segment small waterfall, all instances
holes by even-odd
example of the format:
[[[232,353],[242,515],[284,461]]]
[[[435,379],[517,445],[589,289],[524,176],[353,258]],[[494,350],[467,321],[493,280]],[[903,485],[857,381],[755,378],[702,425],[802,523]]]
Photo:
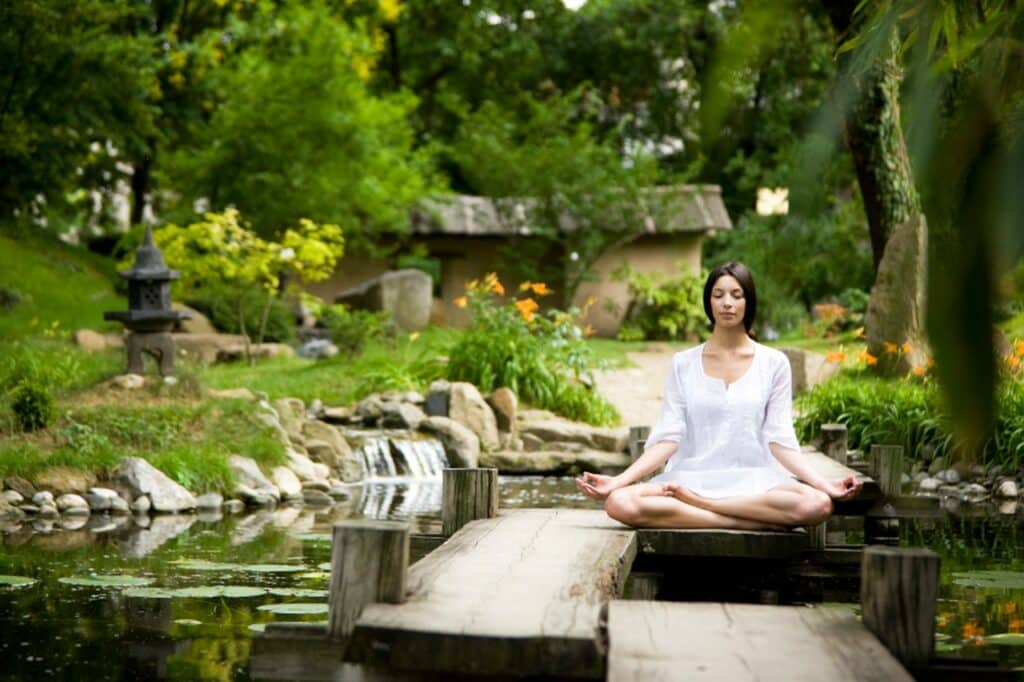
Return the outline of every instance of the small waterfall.
[[[435,479],[440,477],[443,469],[449,465],[442,445],[439,440],[408,431],[399,431],[375,430],[373,431],[348,431],[346,435],[356,441],[360,441],[357,452],[367,481],[395,479]]]

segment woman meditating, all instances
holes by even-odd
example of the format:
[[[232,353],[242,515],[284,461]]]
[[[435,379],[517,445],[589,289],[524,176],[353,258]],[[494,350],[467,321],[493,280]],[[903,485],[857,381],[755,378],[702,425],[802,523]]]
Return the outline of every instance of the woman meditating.
[[[792,423],[791,371],[787,357],[782,352],[759,344],[749,335],[756,313],[756,288],[747,266],[733,261],[713,269],[703,291],[704,309],[714,329],[709,341],[674,355],[664,395],[662,413],[645,444],[644,453],[624,472],[614,477],[586,472],[575,481],[584,494],[605,502],[605,509],[612,518],[630,526],[656,528],[709,528],[762,530],[821,523],[832,513],[832,499],[846,499],[858,494],[862,484],[853,475],[837,481],[826,480],[808,465],[800,451]],[[666,470],[647,483],[635,483],[664,465]]]

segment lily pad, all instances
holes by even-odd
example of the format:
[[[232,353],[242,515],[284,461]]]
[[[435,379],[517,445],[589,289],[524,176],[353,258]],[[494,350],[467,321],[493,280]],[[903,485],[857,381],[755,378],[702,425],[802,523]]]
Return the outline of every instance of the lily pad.
[[[240,566],[240,570],[258,573],[292,573],[303,572],[307,570],[306,566],[298,565],[270,564],[255,564],[253,565],[246,565]]]
[[[984,637],[984,641],[988,644],[1007,646],[1024,646],[1024,633],[1002,633]]]
[[[202,625],[202,621],[191,619],[177,619],[173,621],[175,624],[185,626],[195,626]]]
[[[213,562],[199,559],[182,559],[169,562],[184,569],[198,571],[226,571],[241,570],[243,567],[237,564],[217,562]]]
[[[119,575],[90,575],[86,576],[72,576],[59,578],[58,582],[65,584],[77,586],[98,587],[139,587],[148,585],[155,581],[153,578],[145,578],[133,576]]]
[[[256,623],[248,625],[248,630],[259,633],[263,633],[266,628],[267,623]]]
[[[22,576],[6,575],[0,575],[0,586],[15,588],[26,587],[38,582],[36,579]]]
[[[152,598],[156,599],[163,598],[173,598],[173,591],[165,588],[153,587],[135,587],[127,589],[122,592],[122,596],[132,598]]]
[[[267,590],[270,595],[284,597],[293,597],[311,599],[327,599],[330,593],[326,590],[322,590],[302,588],[272,588]]]
[[[298,540],[313,542],[332,542],[332,534],[328,533],[302,533],[294,535]]]
[[[265,595],[267,591],[263,588],[246,586],[214,585],[216,586],[207,586],[176,589],[172,591],[172,596],[180,598],[251,598]]]
[[[1024,589],[1024,572],[1001,570],[976,570],[978,571],[960,572],[952,574],[954,584],[962,586],[995,589]]]
[[[326,562],[318,564],[317,568],[322,571],[329,572],[331,569],[331,563],[329,562]]]
[[[330,578],[330,573],[325,571],[313,571],[309,572],[303,573],[297,576],[298,578],[310,580],[326,580]]]
[[[958,651],[962,648],[960,644],[944,643],[936,643],[934,647],[935,653],[950,653]]]
[[[279,615],[316,615],[328,613],[328,604],[324,603],[287,603],[283,604],[269,604],[258,606],[258,610],[270,612]]]

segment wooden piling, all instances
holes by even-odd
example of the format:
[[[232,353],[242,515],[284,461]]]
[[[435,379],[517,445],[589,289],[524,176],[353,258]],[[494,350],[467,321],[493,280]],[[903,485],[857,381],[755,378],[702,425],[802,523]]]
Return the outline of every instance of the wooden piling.
[[[451,536],[467,523],[477,519],[496,517],[498,509],[498,470],[493,468],[447,468],[443,470],[442,535]]]
[[[893,654],[903,665],[912,670],[926,666],[933,653],[934,641],[934,625],[939,585],[940,558],[931,550],[873,546],[864,548],[861,567],[861,592],[860,599],[863,623]]]
[[[407,569],[409,561],[410,533],[408,524],[399,522],[364,520],[337,523],[333,528],[333,537],[329,602],[328,634],[334,638],[347,637],[352,631],[363,608],[370,603],[381,602],[398,604],[404,601]]]
[[[843,424],[822,424],[820,428],[821,450],[826,456],[844,466],[847,466],[848,434],[847,427]]]
[[[633,462],[643,453],[645,443],[651,431],[651,426],[634,426],[629,428],[628,437],[628,451]]]
[[[870,458],[872,477],[876,479],[883,494],[889,497],[899,496],[902,488],[901,478],[903,471],[903,447],[898,445],[872,445],[870,451]]]

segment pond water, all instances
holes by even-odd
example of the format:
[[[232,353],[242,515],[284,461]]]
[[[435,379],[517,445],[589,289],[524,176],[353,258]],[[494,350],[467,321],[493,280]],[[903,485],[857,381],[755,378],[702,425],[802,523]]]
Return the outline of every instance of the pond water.
[[[327,509],[288,507],[235,517],[197,515],[153,517],[146,528],[130,518],[94,517],[78,529],[26,525],[4,534],[0,560],[0,576],[18,576],[35,582],[0,587],[0,680],[63,679],[114,680],[139,679],[196,680],[248,680],[251,639],[266,623],[283,620],[325,621],[331,524],[346,518],[384,518],[410,521],[415,533],[440,531],[441,480],[405,479],[352,486],[352,499]],[[1024,632],[1024,539],[1017,516],[992,514],[977,518],[953,515],[938,521],[903,523],[901,544],[931,547],[943,557],[942,584],[936,629],[940,650],[948,655],[997,658],[1008,666],[1024,666],[1024,650],[1013,633]],[[569,477],[500,477],[501,507],[595,507],[595,503],[580,495]],[[103,585],[105,576],[123,583],[125,575],[136,579],[137,585]]]

